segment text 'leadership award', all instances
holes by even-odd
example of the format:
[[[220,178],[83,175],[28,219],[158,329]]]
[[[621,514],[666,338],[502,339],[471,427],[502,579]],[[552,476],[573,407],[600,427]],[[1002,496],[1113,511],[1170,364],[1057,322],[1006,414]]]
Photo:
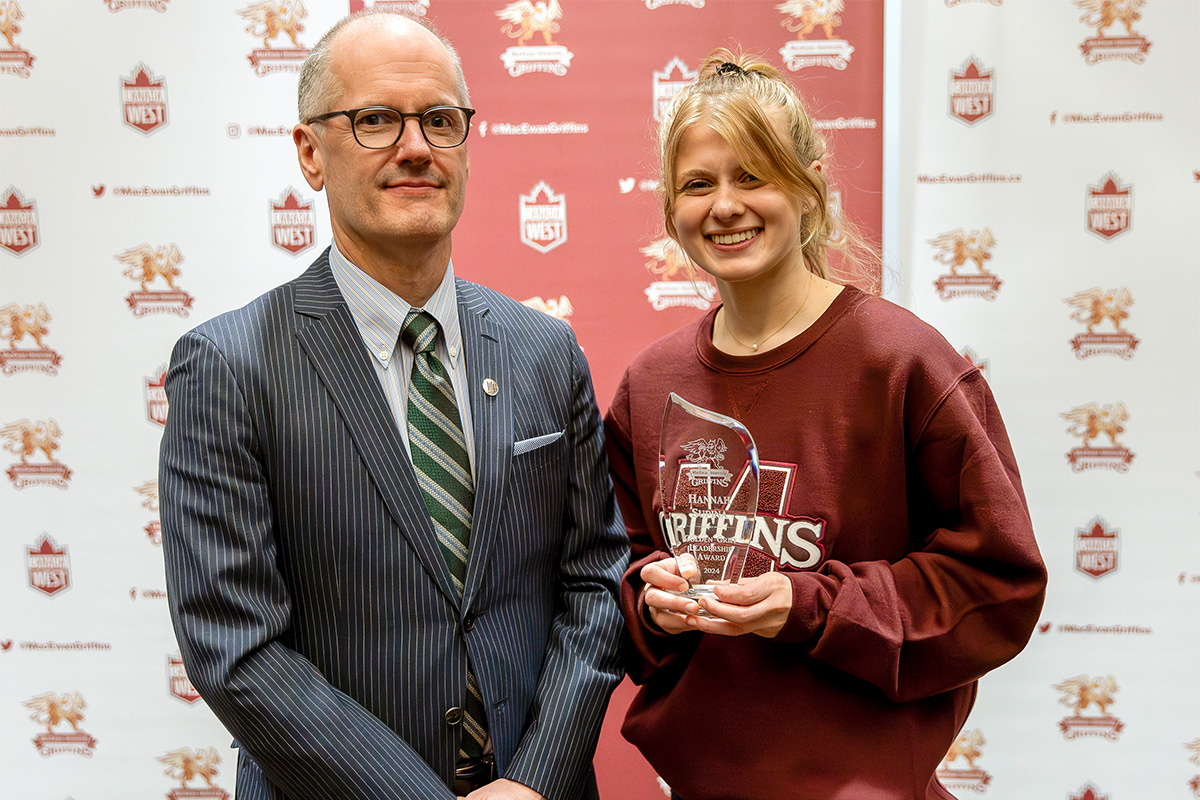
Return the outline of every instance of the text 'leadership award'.
[[[660,491],[662,506],[660,518],[664,536],[681,574],[690,583],[686,596],[712,595],[715,584],[736,583],[740,579],[755,526],[759,485],[759,462],[757,448],[747,428],[736,419],[699,407],[671,392],[665,407],[660,440]]]

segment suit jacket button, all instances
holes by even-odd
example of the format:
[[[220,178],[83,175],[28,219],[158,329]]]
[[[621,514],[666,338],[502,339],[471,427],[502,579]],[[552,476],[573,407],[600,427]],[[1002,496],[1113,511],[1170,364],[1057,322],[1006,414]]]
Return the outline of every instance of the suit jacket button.
[[[459,707],[452,707],[445,712],[445,720],[449,725],[454,726],[460,724],[463,718],[465,713],[463,709]]]
[[[467,617],[466,617],[463,623],[463,627],[464,631],[468,633],[472,631],[475,626],[476,617],[472,615]]]

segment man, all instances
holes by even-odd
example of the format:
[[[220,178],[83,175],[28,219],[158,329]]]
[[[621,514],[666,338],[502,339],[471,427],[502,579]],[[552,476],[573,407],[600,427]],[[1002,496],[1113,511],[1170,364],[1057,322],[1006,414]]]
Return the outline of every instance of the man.
[[[310,186],[327,192],[334,243],[302,276],[186,334],[175,347],[166,384],[171,410],[161,449],[162,520],[171,611],[190,679],[236,739],[239,798],[544,798],[564,800],[597,796],[591,762],[609,694],[619,678],[620,616],[614,596],[629,550],[607,475],[600,422],[585,361],[567,325],[452,275],[451,233],[462,212],[468,168],[466,138],[471,113],[460,64],[450,45],[424,24],[396,14],[359,14],[339,23],[316,45],[300,77],[301,123],[293,130],[300,166]]]

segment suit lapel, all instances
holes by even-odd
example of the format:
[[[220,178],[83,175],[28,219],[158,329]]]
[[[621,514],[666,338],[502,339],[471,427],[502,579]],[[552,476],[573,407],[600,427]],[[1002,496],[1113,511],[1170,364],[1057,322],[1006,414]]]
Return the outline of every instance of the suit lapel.
[[[475,285],[461,279],[456,281],[460,325],[462,332],[468,377],[475,455],[475,496],[467,577],[464,592],[463,607],[468,609],[481,584],[491,548],[500,529],[513,437],[513,390],[507,340],[500,325],[495,322],[483,296]],[[496,392],[490,395],[484,387],[491,386],[489,379],[495,383]]]
[[[453,604],[458,602],[447,566],[435,537],[429,515],[410,463],[359,332],[336,284],[326,258],[322,258],[295,281],[295,307],[298,315],[296,337],[335,402],[385,505],[431,577]]]

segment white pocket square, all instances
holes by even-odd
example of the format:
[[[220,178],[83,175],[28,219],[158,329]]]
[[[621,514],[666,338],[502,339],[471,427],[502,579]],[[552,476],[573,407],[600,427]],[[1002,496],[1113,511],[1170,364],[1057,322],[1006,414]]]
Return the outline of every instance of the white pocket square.
[[[515,442],[513,448],[513,455],[516,456],[532,451],[550,444],[556,441],[564,435],[564,431],[559,431],[554,433],[543,435]]]

